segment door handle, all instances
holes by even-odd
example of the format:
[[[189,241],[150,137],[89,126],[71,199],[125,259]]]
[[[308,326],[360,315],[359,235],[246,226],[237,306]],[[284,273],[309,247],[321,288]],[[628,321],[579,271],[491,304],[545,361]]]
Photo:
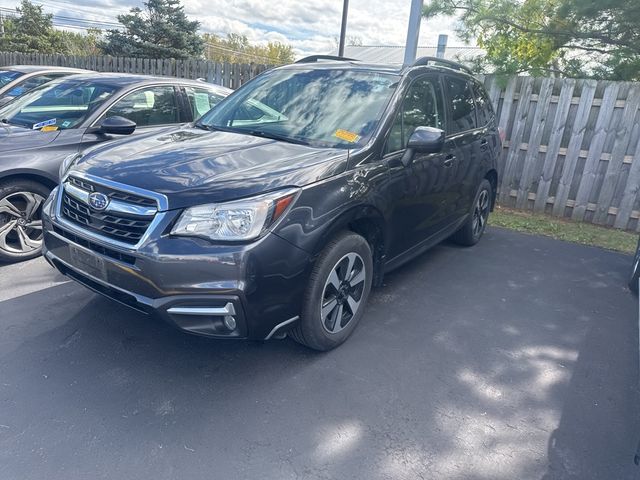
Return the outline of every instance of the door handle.
[[[488,140],[485,138],[483,138],[480,143],[481,149],[485,149],[488,148]]]
[[[447,168],[452,166],[454,161],[456,157],[453,155],[447,155],[449,156],[445,157],[443,164]]]

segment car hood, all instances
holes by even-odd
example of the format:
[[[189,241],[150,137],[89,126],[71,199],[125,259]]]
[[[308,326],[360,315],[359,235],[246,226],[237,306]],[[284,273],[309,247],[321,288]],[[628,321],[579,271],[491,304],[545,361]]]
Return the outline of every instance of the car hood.
[[[55,140],[59,136],[60,131],[43,132],[39,130],[32,130],[22,127],[4,124],[0,124],[0,152],[7,152],[15,150],[21,150],[46,146]]]
[[[344,171],[348,157],[348,151],[336,149],[318,148],[294,144],[242,134],[217,131],[207,131],[188,127],[169,132],[128,139],[110,145],[100,146],[92,150],[78,161],[72,170],[163,194],[168,198],[169,209],[182,208],[205,203],[225,201],[292,186],[303,186]]]

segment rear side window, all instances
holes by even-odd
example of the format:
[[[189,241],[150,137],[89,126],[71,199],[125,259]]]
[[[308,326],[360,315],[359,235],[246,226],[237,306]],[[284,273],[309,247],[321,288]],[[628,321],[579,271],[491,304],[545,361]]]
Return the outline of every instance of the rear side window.
[[[397,116],[386,144],[385,153],[388,153],[405,149],[411,135],[417,127],[422,126],[444,129],[444,116],[443,99],[440,84],[437,78],[430,77],[417,79],[410,87],[405,97],[402,108]]]
[[[479,83],[473,82],[472,84],[476,102],[477,120],[478,126],[483,127],[490,123],[493,119],[495,114],[490,100],[483,86]]]
[[[468,82],[464,79],[445,76],[445,83],[449,96],[451,108],[451,119],[450,126],[452,134],[467,131],[476,128],[476,115],[473,95]]]
[[[205,88],[187,86],[184,88],[191,107],[194,120],[197,120],[206,113],[224,98],[224,96]]]

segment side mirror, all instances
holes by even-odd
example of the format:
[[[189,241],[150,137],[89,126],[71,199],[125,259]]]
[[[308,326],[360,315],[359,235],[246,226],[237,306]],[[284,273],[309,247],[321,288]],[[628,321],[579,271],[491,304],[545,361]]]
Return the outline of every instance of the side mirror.
[[[443,149],[445,137],[445,133],[443,130],[431,127],[417,127],[409,138],[406,151],[401,161],[406,167],[410,164],[413,158],[415,152],[426,153],[438,153]]]
[[[423,153],[437,153],[441,151],[444,145],[445,133],[443,130],[431,127],[417,127],[413,133],[409,138],[407,148],[411,148],[415,151]]]
[[[99,132],[104,134],[119,135],[130,135],[135,131],[136,127],[136,123],[130,120],[120,116],[106,117],[101,123],[99,127]]]

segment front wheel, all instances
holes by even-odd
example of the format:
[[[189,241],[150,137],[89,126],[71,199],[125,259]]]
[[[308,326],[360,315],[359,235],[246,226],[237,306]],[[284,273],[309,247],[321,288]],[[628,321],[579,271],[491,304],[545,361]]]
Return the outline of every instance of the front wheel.
[[[640,275],[640,239],[638,245],[633,264],[631,275],[629,282],[629,286],[630,290],[636,294],[638,294],[639,283]]]
[[[361,318],[371,289],[373,273],[373,263],[371,249],[367,241],[362,237],[354,233],[343,233],[328,244],[320,255],[312,272],[305,295],[302,314],[298,325],[290,332],[290,336],[298,342],[316,350],[325,351],[335,348],[346,340],[353,331]]]
[[[40,255],[42,248],[43,229],[41,216],[43,203],[51,191],[40,183],[26,181],[13,181],[0,186],[0,261],[7,262],[15,262],[30,259]]]
[[[493,189],[490,183],[487,179],[483,179],[476,193],[471,211],[468,218],[462,226],[451,238],[455,242],[461,245],[468,246],[476,245],[485,232],[493,198]]]

